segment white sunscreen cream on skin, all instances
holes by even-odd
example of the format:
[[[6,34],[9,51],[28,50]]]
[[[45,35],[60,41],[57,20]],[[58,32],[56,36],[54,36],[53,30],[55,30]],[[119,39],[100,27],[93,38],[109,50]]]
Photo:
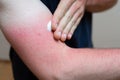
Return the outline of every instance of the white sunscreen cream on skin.
[[[49,21],[47,25],[48,32],[49,31],[51,31],[51,26],[52,28],[51,21]]]

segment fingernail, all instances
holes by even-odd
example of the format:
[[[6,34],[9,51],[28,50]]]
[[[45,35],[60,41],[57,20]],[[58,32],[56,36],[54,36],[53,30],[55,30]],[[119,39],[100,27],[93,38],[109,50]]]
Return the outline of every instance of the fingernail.
[[[62,36],[62,41],[65,41],[67,36],[68,35],[64,34]]]
[[[60,36],[61,36],[61,32],[58,32],[57,35]]]
[[[73,34],[68,34],[68,39],[71,39],[72,35]]]
[[[63,36],[65,39],[67,35],[65,34],[63,34]]]

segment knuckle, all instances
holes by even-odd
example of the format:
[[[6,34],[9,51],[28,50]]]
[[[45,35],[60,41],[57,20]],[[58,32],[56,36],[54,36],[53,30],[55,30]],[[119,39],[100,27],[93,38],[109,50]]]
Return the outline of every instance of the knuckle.
[[[62,33],[64,33],[64,35],[67,31],[66,27],[65,29],[63,29]]]
[[[66,29],[63,31],[63,34],[67,34],[69,31],[70,30]]]
[[[63,29],[61,25],[58,25],[57,28],[57,30],[61,31]]]
[[[75,24],[75,20],[74,19],[71,23],[72,25]]]
[[[66,17],[68,21],[70,21],[72,16],[69,14],[67,14]]]

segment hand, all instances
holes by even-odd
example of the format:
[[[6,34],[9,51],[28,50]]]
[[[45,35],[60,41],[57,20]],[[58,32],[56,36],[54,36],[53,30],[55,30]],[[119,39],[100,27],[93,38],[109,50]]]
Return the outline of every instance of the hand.
[[[67,39],[71,39],[72,36],[77,26],[82,18],[83,17],[86,4],[87,0],[61,0],[56,11],[55,12],[53,16],[52,25],[52,29],[54,32],[54,38],[57,40],[65,41]]]

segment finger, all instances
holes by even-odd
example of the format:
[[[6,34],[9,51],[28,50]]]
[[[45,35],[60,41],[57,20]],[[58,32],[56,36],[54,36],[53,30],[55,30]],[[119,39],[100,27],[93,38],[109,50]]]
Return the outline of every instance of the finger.
[[[58,32],[55,31],[53,35],[56,40],[59,40],[61,35],[61,32],[60,31]]]
[[[56,30],[56,28],[59,23],[59,22],[64,15],[72,4],[75,0],[61,0],[53,16],[52,23],[52,29],[55,30]]]
[[[65,28],[62,33],[61,40],[63,41],[64,39],[64,42],[67,38],[67,36],[64,36],[65,34],[68,35],[68,33],[75,23],[75,19],[72,18],[71,20]]]
[[[79,26],[78,25],[80,22],[84,13],[81,14],[82,16],[78,18],[78,19],[71,29],[68,35],[68,36],[72,37],[72,36],[74,32],[77,27],[75,26]]]
[[[67,34],[67,39],[71,39],[71,35],[68,35],[68,34],[72,28],[75,23],[78,19],[79,17],[83,17],[82,16],[81,14],[85,12],[81,9],[81,6],[79,9],[75,14],[71,20],[65,28],[63,32],[63,34]],[[76,28],[78,26],[74,26]]]
[[[74,32],[81,20],[84,14],[84,9],[85,11],[84,7],[81,7],[75,15],[73,19],[74,20],[76,20],[74,22],[76,23],[73,25],[72,26],[68,33],[67,39],[70,40],[71,39]]]
[[[61,20],[58,26],[57,30],[63,31],[63,30],[72,18],[73,16],[79,8],[80,6],[80,2],[79,1],[75,1],[65,15]],[[79,3],[78,4],[78,2],[79,2]]]
[[[74,13],[75,15],[75,13],[79,8],[82,4],[80,5],[81,2],[79,1],[77,1],[73,3],[69,10],[66,14],[62,19],[59,24],[57,29],[54,34],[54,36],[57,40],[60,39],[60,36],[62,41],[66,40],[66,34],[63,34],[61,37],[61,32],[62,32],[64,28],[68,23],[71,19],[73,15]],[[70,13],[71,13],[71,14],[70,15]],[[57,34],[57,32],[58,32],[58,33]]]
[[[66,40],[67,36],[67,34],[62,34],[61,39],[62,43],[63,42]]]

